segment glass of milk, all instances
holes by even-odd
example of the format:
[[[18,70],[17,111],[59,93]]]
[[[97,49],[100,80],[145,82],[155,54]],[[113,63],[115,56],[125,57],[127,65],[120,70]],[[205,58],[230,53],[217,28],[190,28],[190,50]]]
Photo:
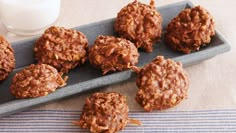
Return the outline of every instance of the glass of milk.
[[[61,1],[59,0],[0,0],[0,20],[7,30],[19,35],[33,35],[41,33],[47,28],[54,24],[56,21],[59,15],[60,11],[60,7]]]

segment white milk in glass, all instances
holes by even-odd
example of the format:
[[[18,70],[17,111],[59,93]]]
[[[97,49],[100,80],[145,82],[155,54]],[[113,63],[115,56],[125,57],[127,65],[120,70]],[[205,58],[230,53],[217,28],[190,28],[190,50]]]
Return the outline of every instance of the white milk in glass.
[[[22,35],[31,35],[40,33],[47,28],[53,24],[57,19],[59,15],[60,11],[60,5],[61,1],[59,0],[0,0],[0,20],[8,30],[14,33]]]

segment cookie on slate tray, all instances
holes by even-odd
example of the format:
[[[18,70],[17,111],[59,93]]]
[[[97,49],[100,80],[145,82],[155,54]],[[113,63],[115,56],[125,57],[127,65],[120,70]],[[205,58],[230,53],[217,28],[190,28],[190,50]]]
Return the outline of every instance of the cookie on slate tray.
[[[96,38],[94,45],[89,49],[89,60],[92,65],[97,68],[101,69],[103,71],[103,75],[111,71],[120,71],[128,69],[132,66],[136,65],[138,62],[139,54],[137,49],[133,43],[127,40],[122,38],[118,38],[111,36],[103,36],[101,35]]]
[[[10,72],[12,72],[15,67],[15,62],[14,51],[10,44],[4,37],[0,36],[0,81],[1,81],[7,78]]]
[[[58,73],[57,69],[49,65],[45,64],[36,64],[38,65],[30,64],[32,65],[28,66],[14,75],[11,86],[10,85],[10,90],[13,96],[15,96],[17,98],[31,98],[36,97],[45,96],[52,92],[53,92],[58,88],[66,85],[66,82],[67,78],[66,76],[63,80],[62,75],[62,73]]]
[[[122,8],[120,12],[117,15],[117,16],[114,27],[115,30],[120,36],[130,40],[135,44],[137,48],[141,48],[145,50],[147,52],[152,52],[154,43],[160,40],[162,29],[162,18],[160,14],[155,7],[154,0],[151,0],[150,5],[148,5],[141,3],[136,0],[135,1]]]
[[[171,21],[168,25],[166,34],[165,35],[165,40],[168,45],[173,49],[177,51],[180,51],[187,54],[192,52],[193,51],[197,51],[203,46],[207,45],[211,41],[211,37],[215,35],[215,31],[214,20],[213,18],[207,10],[200,6],[195,6],[197,7],[186,9],[185,9],[181,12],[180,12],[178,16],[171,20]]]
[[[85,35],[82,33],[78,31],[71,29],[66,29],[62,27],[59,27],[53,26],[49,28],[44,32],[44,33],[36,42],[34,49],[36,60],[40,63],[48,64],[51,65],[56,68],[60,71],[66,74],[69,70],[74,68],[80,64],[83,64],[86,60],[87,57],[88,41]]]
[[[95,93],[90,97],[86,99],[86,102],[83,108],[83,110],[79,120],[79,121],[72,122],[82,128],[85,128],[90,129],[91,132],[98,133],[112,133],[117,132],[125,128],[128,123],[131,123],[141,125],[140,121],[131,119],[128,116],[129,109],[127,104],[126,97],[121,95],[121,94],[113,92],[106,93],[98,92],[100,93]]]
[[[181,102],[181,101],[187,97],[188,90],[189,86],[189,79],[187,74],[183,68],[182,67],[181,63],[177,62],[174,62],[174,61],[170,59],[166,59],[165,60],[163,56],[157,56],[152,62],[146,65],[142,68],[133,67],[133,70],[137,72],[137,76],[136,83],[138,88],[139,88],[136,95],[136,100],[146,111],[161,110],[173,107],[174,106]]]

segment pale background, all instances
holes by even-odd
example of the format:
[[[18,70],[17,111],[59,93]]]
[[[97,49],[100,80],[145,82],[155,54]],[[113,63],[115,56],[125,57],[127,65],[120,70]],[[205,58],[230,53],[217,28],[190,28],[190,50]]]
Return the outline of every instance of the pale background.
[[[190,84],[189,97],[179,105],[171,110],[193,110],[228,109],[236,109],[236,50],[235,46],[236,40],[236,19],[235,15],[236,11],[236,0],[191,0],[196,5],[201,5],[207,9],[214,16],[216,23],[216,27],[225,37],[231,45],[231,51],[200,63],[186,68],[190,78],[191,83]],[[68,28],[74,27],[110,18],[116,17],[116,13],[124,6],[133,0],[62,0],[61,14],[56,25]],[[80,94],[72,97],[53,102],[37,107],[37,109],[60,109],[64,110],[71,109],[81,109],[87,96],[91,95],[92,92]],[[128,96],[129,105],[131,110],[142,110],[134,100],[135,95],[137,88],[133,79],[126,82],[97,89],[96,91],[116,91]],[[31,37],[17,36],[6,31],[0,23],[0,34],[6,37],[10,42],[14,42],[20,40]],[[178,2],[178,0],[160,0],[156,1],[156,6],[162,6],[171,3]],[[149,0],[142,0],[142,2],[149,3]]]

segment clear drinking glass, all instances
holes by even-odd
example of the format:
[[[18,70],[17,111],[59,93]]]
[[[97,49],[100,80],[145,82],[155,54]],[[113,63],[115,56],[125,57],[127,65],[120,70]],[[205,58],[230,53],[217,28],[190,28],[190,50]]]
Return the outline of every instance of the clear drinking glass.
[[[6,28],[9,31],[19,35],[33,35],[41,33],[47,28],[55,23],[60,13],[60,9],[61,1],[59,0],[0,0],[0,20]]]

